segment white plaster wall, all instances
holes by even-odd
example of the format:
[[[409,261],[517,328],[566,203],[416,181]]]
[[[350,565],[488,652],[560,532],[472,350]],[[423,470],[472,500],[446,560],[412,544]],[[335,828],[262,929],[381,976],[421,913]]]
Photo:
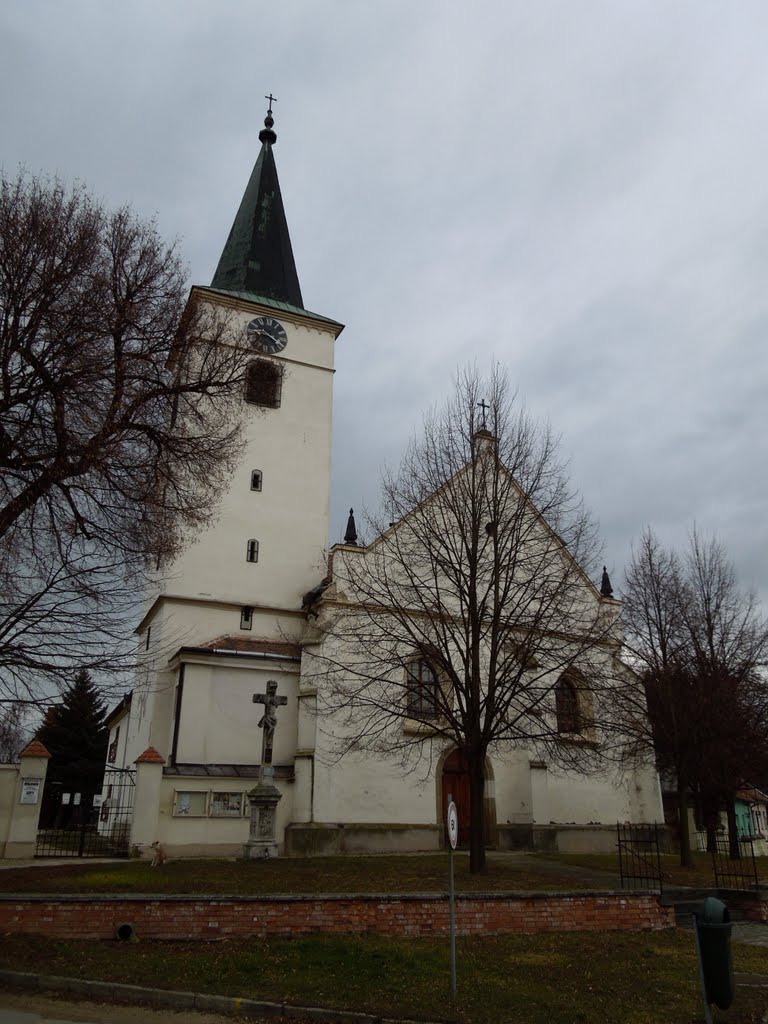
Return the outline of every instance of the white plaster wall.
[[[497,824],[516,824],[532,822],[532,803],[529,766],[530,756],[526,750],[519,750],[503,757],[491,757],[495,782]]]
[[[195,763],[257,764],[261,760],[262,731],[257,724],[263,714],[263,705],[252,703],[254,693],[266,692],[266,683],[271,679],[278,681],[278,695],[288,696],[288,705],[278,708],[272,761],[276,764],[291,764],[296,749],[298,668],[289,662],[260,662],[239,667],[231,665],[190,663],[186,665],[177,751],[177,763]]]
[[[314,758],[310,756],[296,758],[294,765],[295,777],[294,785],[293,814],[292,821],[298,823],[305,823],[314,821],[313,788]]]
[[[137,671],[135,679],[126,742],[126,760],[129,765],[145,750],[150,746],[150,732],[154,700],[151,685],[153,677],[140,667]]]
[[[0,764],[0,856],[8,837],[14,810],[14,802],[17,781],[20,771],[18,764]],[[42,799],[42,785],[37,802],[39,810],[39,803]]]
[[[564,773],[550,769],[547,774],[548,781],[549,815],[546,821],[539,819],[534,805],[534,821],[538,824],[549,824],[550,822],[583,824],[592,823],[614,824],[631,818],[631,810],[623,776],[609,775],[582,776]]]
[[[328,823],[365,823],[434,824],[437,819],[437,803],[434,773],[425,779],[422,772],[417,771],[407,774],[395,764],[378,758],[348,756],[335,765],[320,761],[315,761],[315,782],[314,821]]]
[[[267,409],[245,404],[246,434],[242,459],[223,498],[219,520],[190,545],[170,570],[165,592],[234,601],[241,604],[300,607],[300,596],[319,581],[325,573],[325,552],[328,540],[334,332],[269,309],[255,306],[236,315],[243,328],[259,313],[277,317],[286,329],[289,344],[278,359],[285,368],[280,409]],[[252,564],[245,561],[246,543],[251,537],[259,541],[259,562]],[[249,488],[252,468],[263,472],[263,490],[256,493]]]
[[[306,693],[299,696],[298,709],[297,744],[298,749],[305,752],[314,750],[316,745],[317,701],[315,695]]]
[[[152,623],[152,644],[158,666],[166,666],[182,646],[204,646],[223,636],[237,636],[249,639],[264,639],[281,642],[298,640],[305,628],[305,621],[299,603],[293,612],[254,608],[252,627],[249,631],[240,628],[241,607],[249,602],[243,599],[232,603],[210,599],[189,600],[165,596],[155,605],[148,621]],[[159,637],[155,643],[156,630]]]
[[[108,752],[114,740],[118,729],[119,729],[119,734],[116,754],[114,760],[108,762],[117,767],[129,767],[126,758],[129,724],[130,707],[123,712],[123,714],[112,725],[110,729],[108,747]]]
[[[249,813],[247,808],[242,818],[190,817],[173,815],[174,791],[209,792],[243,792],[246,808],[248,803],[245,795],[255,785],[255,780],[215,778],[182,778],[165,776],[161,784],[158,824],[158,838],[172,852],[174,847],[195,847],[238,846],[247,842],[249,830]],[[282,795],[276,811],[276,833],[278,845],[282,846],[285,827],[293,818],[293,784],[277,780],[275,784]]]

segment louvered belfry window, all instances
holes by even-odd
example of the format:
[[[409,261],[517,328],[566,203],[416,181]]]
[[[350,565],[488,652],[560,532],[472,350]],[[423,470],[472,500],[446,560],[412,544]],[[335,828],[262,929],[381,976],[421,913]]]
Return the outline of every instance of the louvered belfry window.
[[[265,359],[250,360],[246,367],[245,394],[246,401],[267,408],[279,408],[281,403],[283,369],[278,363]]]

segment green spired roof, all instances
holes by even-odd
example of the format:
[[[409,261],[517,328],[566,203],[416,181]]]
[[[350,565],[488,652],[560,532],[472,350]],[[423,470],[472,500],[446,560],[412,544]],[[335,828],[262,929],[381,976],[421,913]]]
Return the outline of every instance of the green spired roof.
[[[289,235],[273,152],[277,136],[272,127],[274,123],[270,108],[259,136],[262,147],[251,175],[211,284],[212,289],[241,295],[247,294],[283,302],[299,310],[303,310],[303,302]]]

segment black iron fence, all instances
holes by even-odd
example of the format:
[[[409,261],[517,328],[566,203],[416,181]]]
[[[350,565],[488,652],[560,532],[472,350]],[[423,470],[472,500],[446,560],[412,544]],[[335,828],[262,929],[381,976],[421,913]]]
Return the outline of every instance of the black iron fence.
[[[759,887],[758,869],[752,839],[748,837],[739,837],[738,846],[739,858],[732,858],[728,835],[718,833],[714,837],[712,851],[713,868],[716,888],[750,889]]]
[[[617,826],[617,844],[622,888],[630,888],[663,889],[663,880],[660,852],[660,843],[661,829],[657,824],[647,825],[619,824]]]
[[[47,793],[37,837],[35,857],[128,857],[130,850],[130,834],[133,812],[135,785],[135,771],[130,769],[117,769],[107,768],[101,790],[95,793],[69,792],[62,786],[52,786]]]

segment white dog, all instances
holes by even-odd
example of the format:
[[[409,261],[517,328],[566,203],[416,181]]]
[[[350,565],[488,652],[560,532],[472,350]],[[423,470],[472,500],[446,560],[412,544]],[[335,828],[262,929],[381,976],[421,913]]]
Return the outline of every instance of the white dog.
[[[159,841],[155,841],[150,845],[153,852],[150,866],[162,866],[166,863],[167,857],[165,849]]]

